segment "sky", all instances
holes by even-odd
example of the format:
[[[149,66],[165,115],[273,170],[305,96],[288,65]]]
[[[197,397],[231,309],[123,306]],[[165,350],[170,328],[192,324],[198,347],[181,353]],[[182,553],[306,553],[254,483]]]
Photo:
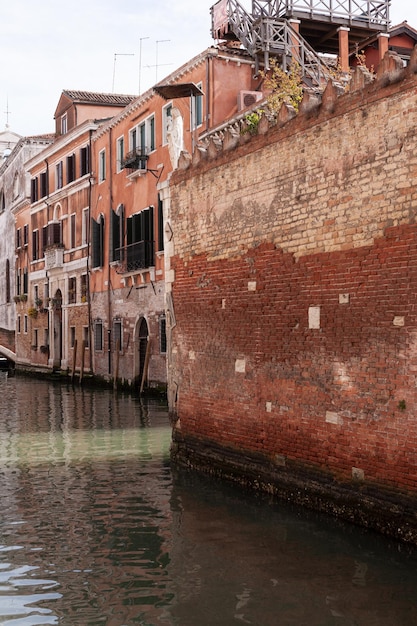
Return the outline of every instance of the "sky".
[[[149,88],[214,43],[210,33],[211,23],[210,8],[216,0],[71,0],[65,4],[54,0],[0,0],[0,131],[4,130],[7,123],[11,130],[24,136],[55,132],[54,113],[62,91],[66,89],[137,95]],[[417,30],[417,0],[391,0],[390,17],[393,26],[405,20]],[[252,5],[251,0],[242,0],[241,4],[249,11]]]

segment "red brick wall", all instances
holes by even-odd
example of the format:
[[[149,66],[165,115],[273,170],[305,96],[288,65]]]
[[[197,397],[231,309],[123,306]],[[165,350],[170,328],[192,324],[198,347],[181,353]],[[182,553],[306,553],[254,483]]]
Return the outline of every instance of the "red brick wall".
[[[208,151],[209,156],[176,175],[171,191],[170,218],[174,233],[169,272],[175,312],[169,378],[171,408],[179,419],[173,437],[183,443],[183,460],[196,452],[195,441],[223,450],[222,459],[227,459],[227,450],[280,468],[303,467],[310,476],[320,475],[339,485],[352,483],[415,494],[417,489],[417,391],[417,243],[416,208],[417,141],[414,130],[417,99],[417,77],[412,72],[384,74],[371,87],[338,97],[329,86],[320,105],[274,128],[233,150]]]

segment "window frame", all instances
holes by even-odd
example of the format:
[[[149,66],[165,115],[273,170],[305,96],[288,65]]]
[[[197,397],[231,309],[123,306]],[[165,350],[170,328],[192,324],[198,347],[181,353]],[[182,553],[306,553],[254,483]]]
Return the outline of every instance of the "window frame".
[[[98,164],[99,168],[98,177],[98,181],[99,183],[103,183],[106,179],[106,149],[104,148],[99,151],[98,158],[99,163]]]

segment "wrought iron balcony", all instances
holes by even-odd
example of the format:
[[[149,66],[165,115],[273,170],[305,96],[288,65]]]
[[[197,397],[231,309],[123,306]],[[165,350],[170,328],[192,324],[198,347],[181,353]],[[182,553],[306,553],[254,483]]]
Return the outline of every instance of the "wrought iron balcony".
[[[125,155],[125,158],[123,159],[121,164],[122,168],[134,170],[140,170],[147,171],[147,166],[148,156],[145,151],[141,148],[136,148]]]
[[[118,273],[128,273],[137,271],[151,267],[155,265],[154,254],[154,241],[139,241],[125,246],[116,250],[116,253],[119,259],[117,270]]]

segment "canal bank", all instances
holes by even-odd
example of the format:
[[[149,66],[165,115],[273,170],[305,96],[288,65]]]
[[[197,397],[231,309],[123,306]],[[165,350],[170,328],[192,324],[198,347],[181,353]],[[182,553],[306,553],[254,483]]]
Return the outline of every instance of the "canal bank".
[[[417,546],[417,500],[410,495],[398,490],[388,490],[376,484],[365,483],[361,480],[346,482],[338,482],[332,474],[296,461],[277,457],[273,460],[261,454],[255,454],[217,444],[216,442],[183,435],[180,428],[174,426],[171,450],[171,458],[175,465],[235,483],[259,493],[266,493],[285,501],[337,517],[343,520],[410,544]]]

